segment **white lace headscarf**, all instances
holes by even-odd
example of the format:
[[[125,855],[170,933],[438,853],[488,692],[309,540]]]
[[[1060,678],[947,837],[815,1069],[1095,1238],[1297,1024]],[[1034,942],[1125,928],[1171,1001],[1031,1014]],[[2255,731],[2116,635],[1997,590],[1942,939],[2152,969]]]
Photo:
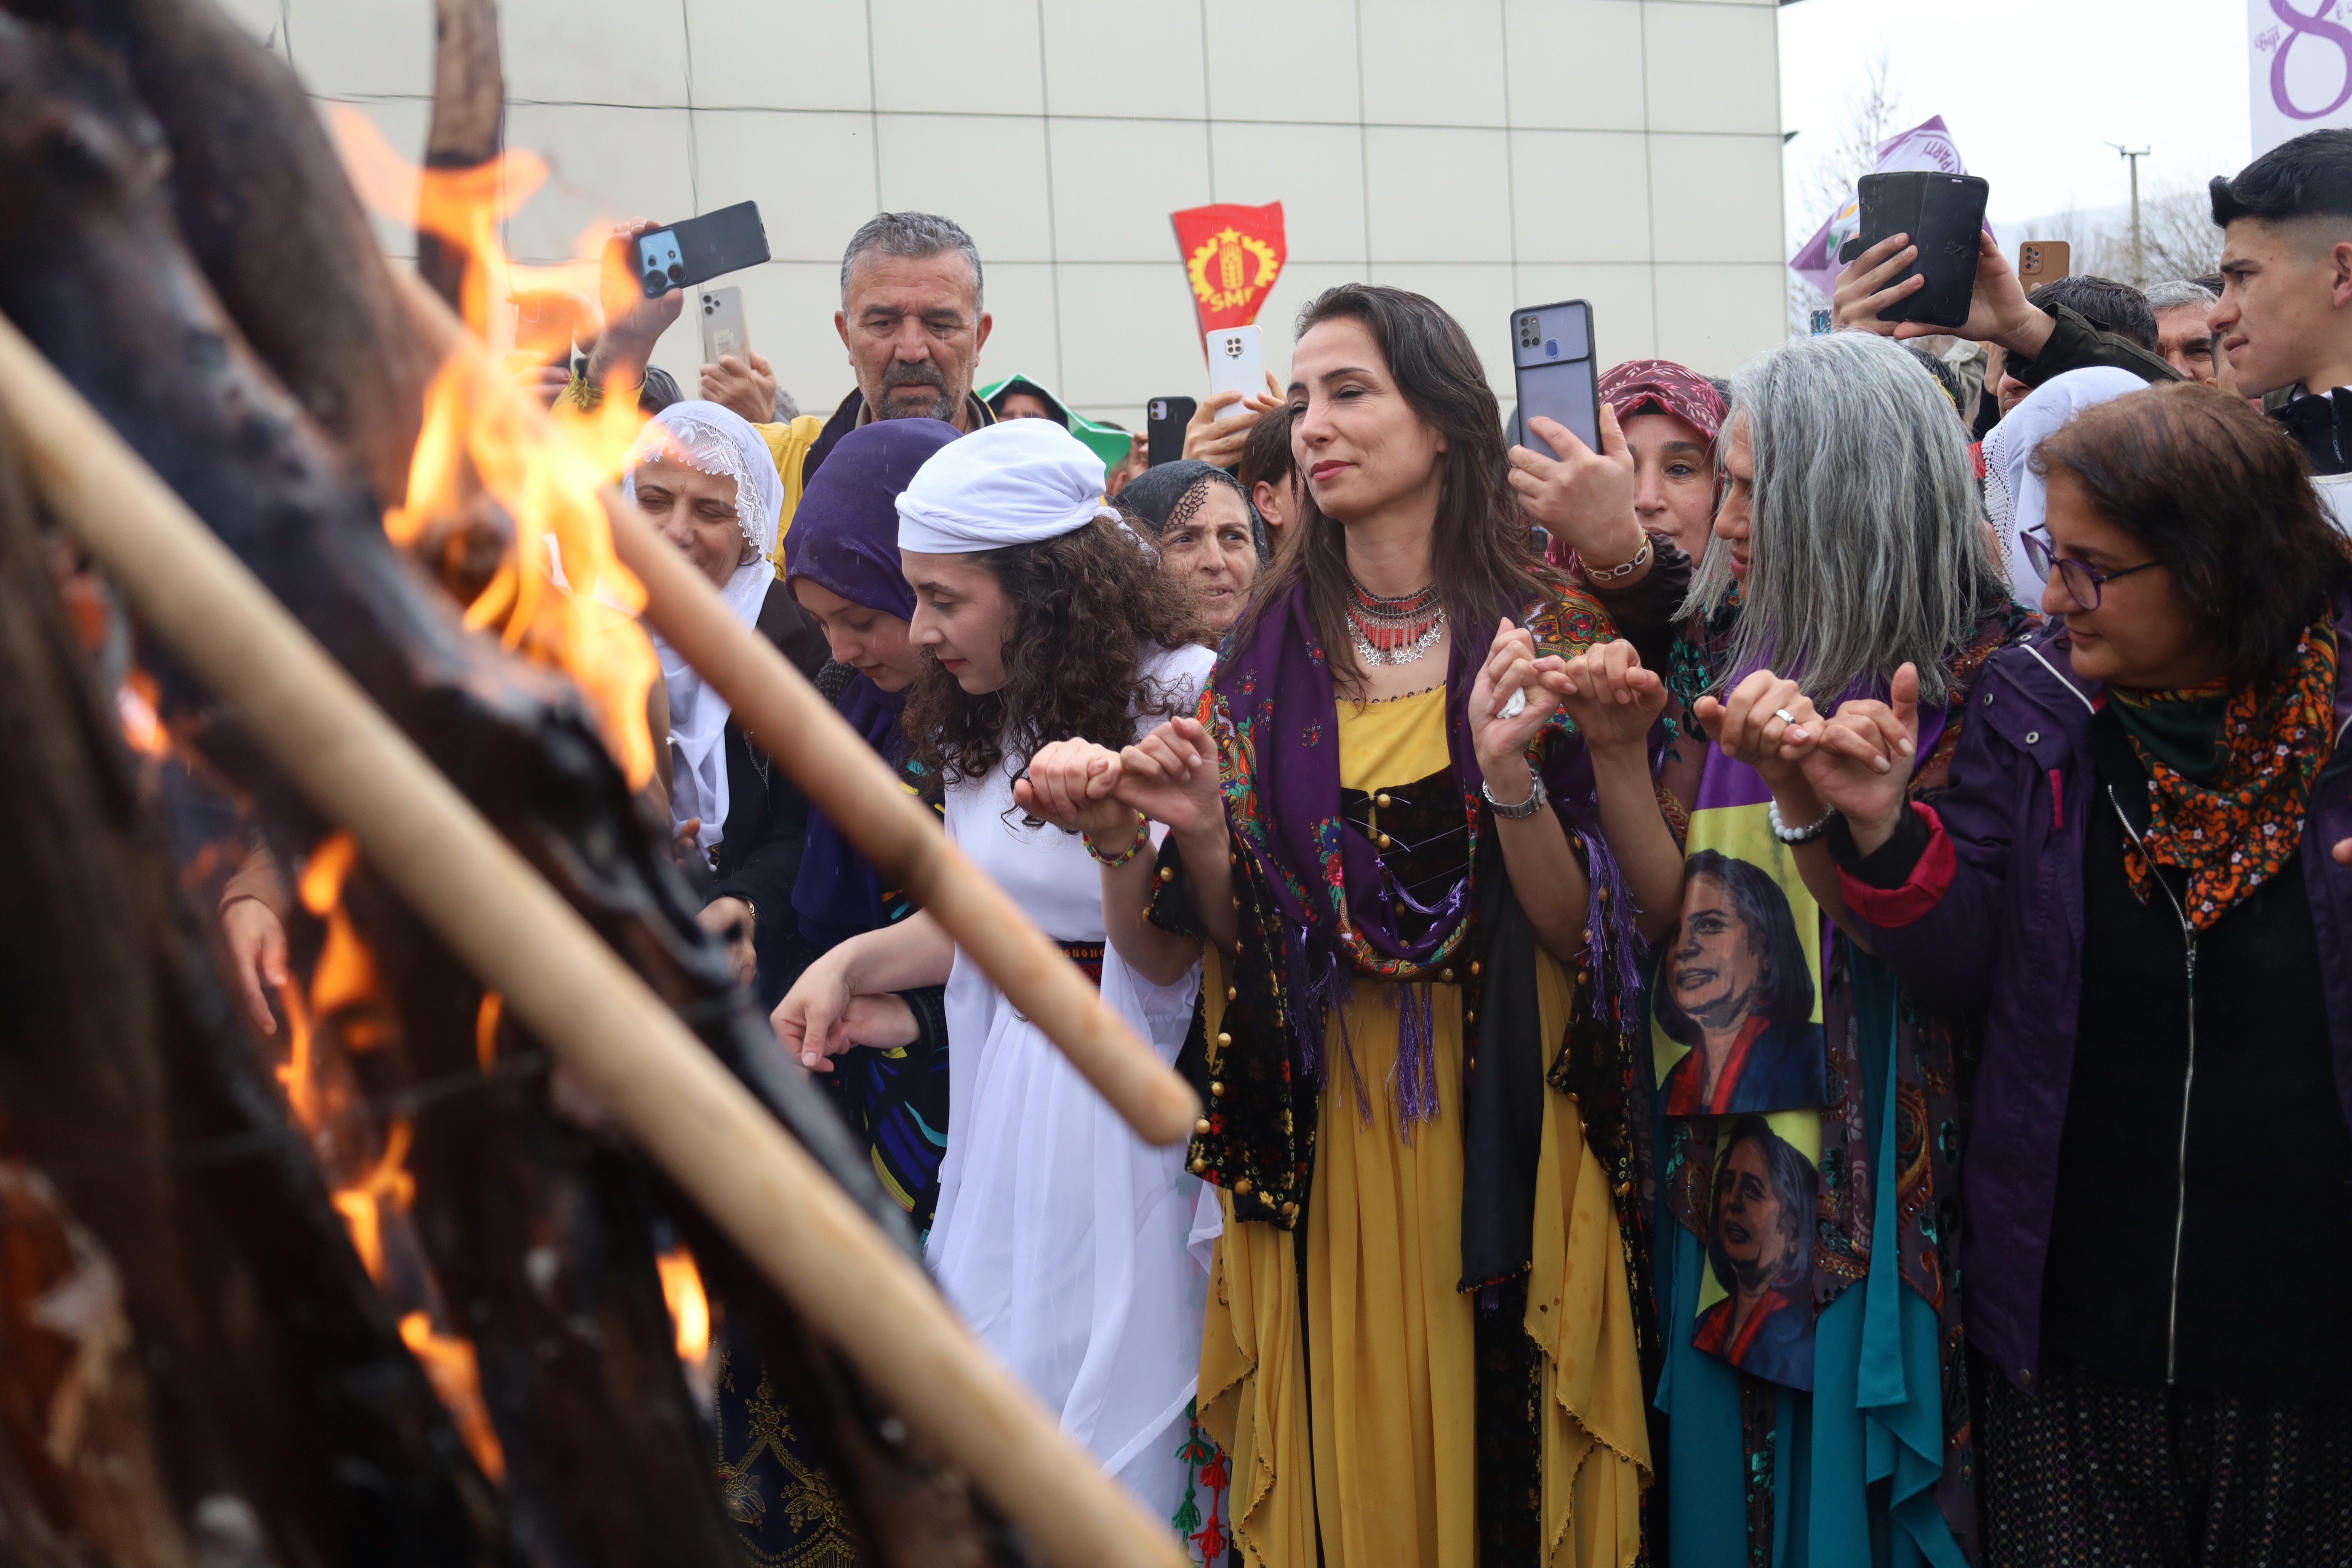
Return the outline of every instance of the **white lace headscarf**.
[[[2042,583],[2021,542],[2021,533],[2042,527],[2046,518],[2046,480],[2032,472],[2031,460],[2042,443],[2084,409],[2146,387],[2149,384],[2132,372],[2112,367],[2093,367],[2062,374],[2034,389],[1998,423],[1982,445],[1985,505],[2009,567],[2012,595],[2028,605],[2039,605]]]
[[[656,457],[734,481],[738,524],[752,552],[720,589],[722,598],[745,626],[753,626],[776,573],[770,558],[775,552],[783,497],[782,480],[770,450],[756,428],[735,413],[712,402],[694,400],[673,404],[648,421],[627,455],[622,481],[625,497],[635,505],[637,466]],[[720,841],[730,804],[723,737],[730,704],[656,634],[653,638],[664,673],[670,710],[670,737],[677,751],[671,797],[674,826],[698,817],[698,846],[706,849]]]

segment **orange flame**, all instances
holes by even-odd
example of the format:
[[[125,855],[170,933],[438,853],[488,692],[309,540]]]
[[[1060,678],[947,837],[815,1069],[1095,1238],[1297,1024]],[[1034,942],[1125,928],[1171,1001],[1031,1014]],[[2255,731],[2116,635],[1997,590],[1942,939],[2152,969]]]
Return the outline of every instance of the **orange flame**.
[[[656,1260],[666,1303],[674,1325],[677,1354],[681,1361],[696,1367],[708,1361],[712,1332],[709,1303],[697,1266],[690,1252],[681,1244],[657,1255]]]
[[[153,679],[142,670],[132,669],[115,691],[118,717],[127,743],[136,752],[158,760],[169,754],[169,733],[159,714],[159,694]]]
[[[482,1073],[488,1075],[495,1069],[497,1056],[497,1035],[502,1013],[502,994],[495,990],[485,993],[478,1009],[476,1028],[478,1058]]]
[[[549,416],[523,394],[483,346],[493,339],[492,284],[501,277],[513,288],[560,289],[593,300],[601,290],[602,229],[583,233],[579,259],[551,268],[515,264],[498,239],[498,224],[545,181],[547,165],[531,153],[509,151],[489,164],[464,171],[419,170],[396,153],[362,112],[343,105],[330,111],[355,187],[376,211],[415,221],[467,254],[462,311],[477,341],[460,342],[429,384],[405,498],[385,514],[386,531],[397,544],[415,542],[433,524],[466,515],[487,495],[512,519],[513,535],[495,576],[466,611],[468,628],[495,630],[504,647],[569,673],[586,694],[605,743],[635,790],[651,781],[655,761],[645,703],[660,668],[649,641],[633,622],[645,603],[642,586],[616,558],[601,495],[618,478],[629,446],[645,422],[630,398],[610,398],[591,413],[565,404]]]
[[[450,1413],[480,1469],[493,1481],[503,1481],[505,1471],[504,1451],[490,1420],[481,1391],[477,1353],[469,1339],[436,1332],[428,1314],[420,1310],[407,1312],[400,1321],[401,1338],[422,1364],[438,1397]]]
[[[405,1118],[394,1120],[379,1161],[355,1185],[337,1191],[331,1197],[371,1277],[380,1285],[387,1279],[383,1242],[383,1208],[388,1203],[395,1213],[405,1213],[413,1204],[415,1189],[414,1177],[404,1167],[413,1135],[410,1122]]]
[[[309,1013],[298,987],[290,983],[278,986],[279,998],[288,1021],[289,1047],[288,1058],[276,1068],[276,1076],[288,1095],[289,1108],[299,1125],[314,1135],[321,1130],[322,1119],[320,1093],[313,1069],[313,1039]]]

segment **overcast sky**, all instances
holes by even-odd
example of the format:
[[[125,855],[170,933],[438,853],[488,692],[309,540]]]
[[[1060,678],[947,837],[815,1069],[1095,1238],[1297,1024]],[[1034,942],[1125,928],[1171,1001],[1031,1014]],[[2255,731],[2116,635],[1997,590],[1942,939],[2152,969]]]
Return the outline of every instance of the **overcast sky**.
[[[1898,109],[1892,129],[1902,130],[1940,113],[1972,174],[1989,179],[1990,218],[2002,226],[2074,207],[2087,211],[2128,201],[2128,168],[2106,142],[2153,149],[2140,163],[2143,194],[2237,171],[2250,157],[2245,0],[2137,0],[2126,5],[2095,0],[1798,0],[1779,9],[1782,128],[1801,132],[1783,155],[1790,249],[1804,242],[1829,214],[1810,210],[1807,179],[1852,118],[1848,103],[1864,94],[1870,65],[1884,56]]]

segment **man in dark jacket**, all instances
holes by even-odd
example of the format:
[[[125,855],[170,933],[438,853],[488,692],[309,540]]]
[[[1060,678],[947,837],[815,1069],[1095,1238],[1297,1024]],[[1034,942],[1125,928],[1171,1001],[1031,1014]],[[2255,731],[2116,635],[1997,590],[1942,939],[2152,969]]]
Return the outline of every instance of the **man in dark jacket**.
[[[2322,477],[2352,474],[2352,130],[2319,130],[2293,139],[2253,161],[2234,178],[2215,177],[2210,190],[2213,221],[2224,230],[2223,297],[2210,320],[2244,394],[2262,397],[2265,411],[2287,425]],[[2323,502],[2331,501],[2331,487],[2321,485]]]

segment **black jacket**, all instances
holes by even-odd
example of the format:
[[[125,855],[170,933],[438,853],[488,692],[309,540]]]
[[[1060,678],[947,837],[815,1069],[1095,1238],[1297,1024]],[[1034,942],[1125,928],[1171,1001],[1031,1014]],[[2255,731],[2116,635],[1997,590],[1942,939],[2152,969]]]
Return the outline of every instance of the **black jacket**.
[[[705,902],[730,896],[747,900],[754,907],[754,943],[758,957],[757,988],[764,1007],[773,1007],[806,960],[793,915],[792,894],[799,868],[809,806],[805,796],[730,717],[723,737],[729,787],[729,809],[718,851],[716,879],[706,891]],[[804,676],[813,679],[828,658],[824,637],[780,581],[770,585],[756,625]]]

